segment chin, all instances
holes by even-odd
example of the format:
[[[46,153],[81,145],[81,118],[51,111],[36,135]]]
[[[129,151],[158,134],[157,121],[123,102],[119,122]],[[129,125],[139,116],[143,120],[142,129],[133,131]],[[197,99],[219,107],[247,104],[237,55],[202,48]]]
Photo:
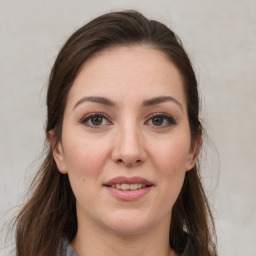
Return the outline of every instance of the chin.
[[[146,218],[145,214],[141,213],[132,214],[132,213],[126,213],[119,215],[112,215],[110,220],[109,218],[105,223],[105,226],[110,230],[111,230],[116,233],[120,234],[127,235],[139,234],[148,231],[146,230],[151,230],[156,224],[157,226],[157,222],[156,218],[152,219]]]

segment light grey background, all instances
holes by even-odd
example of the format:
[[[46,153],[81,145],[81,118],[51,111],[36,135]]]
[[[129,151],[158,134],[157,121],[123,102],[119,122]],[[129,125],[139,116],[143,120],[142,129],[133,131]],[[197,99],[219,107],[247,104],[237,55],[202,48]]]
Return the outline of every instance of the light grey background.
[[[21,203],[30,180],[38,165],[38,158],[41,152],[44,138],[45,106],[45,90],[50,69],[59,49],[70,34],[93,17],[111,10],[132,9],[139,10],[149,17],[160,20],[175,30],[182,40],[194,64],[203,98],[203,107],[202,116],[207,124],[208,134],[213,143],[208,140],[206,149],[208,153],[204,155],[203,174],[208,193],[213,204],[219,242],[219,255],[232,256],[256,256],[256,242],[255,238],[256,228],[256,146],[256,0],[226,0],[220,1],[202,0],[198,1],[174,0],[138,0],[122,1],[118,0],[100,1],[28,1],[0,0],[0,175],[0,227],[18,210],[17,204]],[[7,227],[1,234],[0,255],[6,255],[7,250],[2,248]]]

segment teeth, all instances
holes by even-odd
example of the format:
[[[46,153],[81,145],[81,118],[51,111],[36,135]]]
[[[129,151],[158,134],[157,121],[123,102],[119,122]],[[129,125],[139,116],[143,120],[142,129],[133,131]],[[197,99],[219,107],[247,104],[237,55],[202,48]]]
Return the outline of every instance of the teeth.
[[[146,187],[146,185],[144,184],[138,184],[134,183],[136,184],[119,184],[111,185],[112,188],[115,188],[123,190],[134,190]]]
[[[130,187],[130,185],[128,184],[122,184],[121,187],[122,190],[128,190]]]
[[[131,189],[129,190],[136,190],[138,188],[137,184],[130,184],[129,188]]]
[[[118,189],[122,189],[122,188],[121,184],[116,184],[116,188]]]

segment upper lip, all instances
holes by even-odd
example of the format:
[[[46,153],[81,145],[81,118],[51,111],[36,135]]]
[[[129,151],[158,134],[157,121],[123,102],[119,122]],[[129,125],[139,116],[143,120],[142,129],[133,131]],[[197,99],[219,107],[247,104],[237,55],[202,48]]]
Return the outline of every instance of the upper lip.
[[[132,177],[118,176],[120,177],[116,177],[104,183],[104,185],[111,186],[111,185],[122,184],[138,184],[153,185],[153,183],[146,179],[141,177],[136,176]]]

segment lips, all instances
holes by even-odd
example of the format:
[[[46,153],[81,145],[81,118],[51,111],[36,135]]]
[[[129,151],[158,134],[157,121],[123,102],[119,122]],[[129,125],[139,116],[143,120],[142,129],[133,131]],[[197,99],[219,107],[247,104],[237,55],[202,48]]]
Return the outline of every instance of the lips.
[[[110,186],[120,184],[142,184],[146,186],[152,186],[153,184],[152,182],[148,181],[148,180],[141,177],[134,176],[129,178],[130,177],[118,176],[120,177],[116,177],[110,180],[103,184],[106,186]]]
[[[119,199],[127,201],[136,200],[142,197],[148,193],[151,189],[153,187],[153,183],[141,177],[131,177],[131,178],[120,176],[121,177],[116,177],[110,180],[103,184],[113,196]]]

